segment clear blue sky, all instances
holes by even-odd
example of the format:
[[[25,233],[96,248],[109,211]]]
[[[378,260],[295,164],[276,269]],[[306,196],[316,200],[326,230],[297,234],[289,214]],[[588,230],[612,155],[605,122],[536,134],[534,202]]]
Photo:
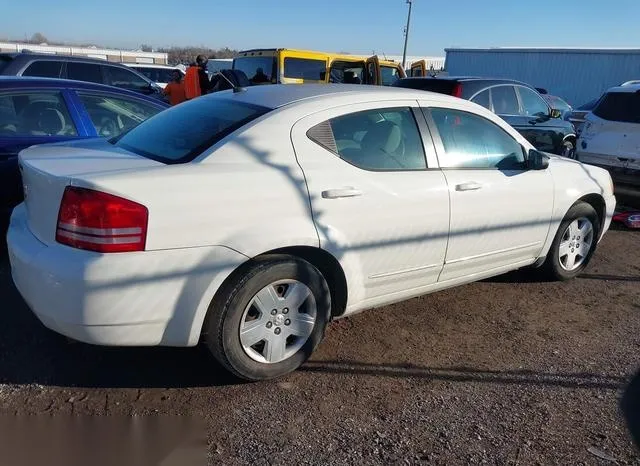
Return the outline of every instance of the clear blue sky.
[[[22,39],[40,31],[50,39],[71,42],[92,42],[115,47],[136,47],[143,43],[156,47],[176,45],[203,45],[216,48],[226,46],[231,48],[286,47],[357,53],[402,54],[403,32],[408,8],[404,0],[158,0],[151,1],[111,0],[101,2],[90,0],[8,0],[2,8],[2,24],[0,39]],[[408,55],[442,55],[445,47],[534,46],[640,47],[640,0],[531,0],[414,0],[408,51]]]

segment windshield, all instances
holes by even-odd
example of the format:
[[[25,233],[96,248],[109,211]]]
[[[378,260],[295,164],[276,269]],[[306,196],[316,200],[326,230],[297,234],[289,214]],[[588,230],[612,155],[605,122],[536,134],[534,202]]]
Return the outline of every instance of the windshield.
[[[111,141],[114,145],[144,157],[170,164],[189,162],[227,135],[270,110],[265,107],[223,100],[213,97],[202,97],[166,110],[137,126],[119,138]]]
[[[562,111],[569,111],[572,109],[571,108],[565,101],[558,97],[553,96],[549,96],[548,98],[548,102],[552,108]]]
[[[274,56],[252,56],[250,57],[243,57],[235,58],[233,62],[233,69],[243,71],[252,85],[268,83],[274,82],[275,77],[276,61]]]
[[[448,95],[452,94],[457,82],[453,80],[448,80],[429,78],[417,78],[413,79],[409,78],[410,79],[402,79],[395,81],[392,85],[395,87],[412,88],[410,89],[424,90]]]

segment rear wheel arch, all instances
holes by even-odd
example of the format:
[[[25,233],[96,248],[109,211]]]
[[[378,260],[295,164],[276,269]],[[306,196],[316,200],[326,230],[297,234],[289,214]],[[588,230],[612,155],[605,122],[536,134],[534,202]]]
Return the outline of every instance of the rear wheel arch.
[[[239,277],[245,273],[257,262],[272,259],[276,256],[289,256],[302,259],[310,263],[321,273],[328,285],[331,296],[331,318],[340,316],[345,312],[348,294],[346,276],[342,267],[335,257],[325,250],[316,247],[306,246],[292,246],[272,250],[264,252],[244,262],[231,273],[226,278],[216,291],[208,307],[210,309],[217,304],[221,304],[220,301],[237,281]],[[206,313],[201,330],[201,339],[208,326],[210,312]]]
[[[269,251],[259,256],[278,254],[288,255],[300,258],[308,262],[318,269],[325,279],[329,287],[331,295],[331,317],[337,317],[342,315],[346,308],[348,293],[346,277],[344,270],[337,259],[331,254],[325,250],[316,247],[304,246],[293,246]]]

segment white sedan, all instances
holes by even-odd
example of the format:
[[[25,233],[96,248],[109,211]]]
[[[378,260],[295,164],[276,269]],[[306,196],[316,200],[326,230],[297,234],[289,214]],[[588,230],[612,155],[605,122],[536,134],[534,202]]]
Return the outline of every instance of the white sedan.
[[[212,94],[164,111],[116,139],[32,147],[19,154],[26,200],[14,210],[7,238],[14,282],[31,309],[46,326],[73,339],[100,345],[193,346],[204,340],[217,360],[238,377],[254,381],[280,376],[299,367],[320,343],[329,320],[529,266],[539,267],[554,279],[569,279],[582,272],[610,223],[615,204],[610,177],[605,170],[537,152],[521,135],[493,113],[468,101],[420,91],[347,85],[272,85]]]

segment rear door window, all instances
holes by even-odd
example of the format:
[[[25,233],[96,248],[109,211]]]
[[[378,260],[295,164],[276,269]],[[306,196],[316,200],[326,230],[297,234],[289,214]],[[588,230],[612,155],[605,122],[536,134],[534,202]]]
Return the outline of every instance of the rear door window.
[[[420,133],[411,109],[407,107],[387,108],[363,111],[340,116],[319,124],[309,130],[307,134],[310,139],[336,154],[345,161],[361,169],[375,171],[391,171],[420,170],[426,168],[426,161]]]
[[[632,123],[640,123],[640,92],[610,92],[603,97],[594,109],[593,112],[596,116],[609,121]]]
[[[491,94],[494,113],[501,115],[520,115],[519,106],[514,86],[508,85],[496,86],[491,88]]]
[[[73,62],[67,62],[67,78],[73,80],[97,83],[102,84],[103,82],[103,77],[100,65],[91,63]]]
[[[78,97],[83,104],[99,136],[104,137],[111,138],[119,135],[123,132],[127,131],[154,115],[162,111],[162,108],[151,105],[136,99],[88,93],[79,93]]]
[[[77,131],[63,97],[61,93],[56,91],[21,91],[0,94],[0,136],[6,137],[51,136],[77,136]]]
[[[284,76],[288,78],[292,78],[310,80],[324,80],[326,73],[326,61],[322,60],[290,57],[285,57],[284,62]]]
[[[194,159],[214,144],[232,132],[269,111],[266,107],[217,99],[194,99],[194,100],[171,108],[142,123],[112,142],[119,147],[142,156],[165,163],[183,163]]]
[[[35,61],[28,66],[22,74],[22,76],[40,77],[59,78],[61,77],[62,69],[63,62],[59,61],[47,60],[39,60]]]

